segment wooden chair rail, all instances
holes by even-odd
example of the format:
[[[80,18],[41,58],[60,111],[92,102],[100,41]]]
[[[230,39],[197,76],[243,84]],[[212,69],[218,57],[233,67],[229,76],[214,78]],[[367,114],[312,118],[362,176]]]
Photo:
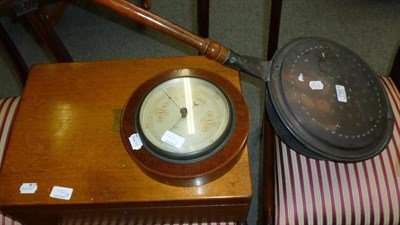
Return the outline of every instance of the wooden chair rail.
[[[29,69],[18,49],[16,47],[14,43],[6,31],[1,23],[0,24],[0,42],[3,43],[3,46],[11,59],[13,59],[10,61],[14,62],[14,67],[16,71],[17,77],[18,75],[18,80],[22,86],[24,86],[27,78]]]

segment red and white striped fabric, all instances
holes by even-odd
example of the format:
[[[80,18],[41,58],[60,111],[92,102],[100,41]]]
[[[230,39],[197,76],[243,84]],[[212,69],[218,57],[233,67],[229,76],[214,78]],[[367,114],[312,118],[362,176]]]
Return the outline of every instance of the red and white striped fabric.
[[[2,164],[2,160],[6,144],[7,144],[9,136],[11,126],[15,116],[15,113],[19,104],[20,98],[21,97],[8,97],[10,98],[6,98],[0,99],[0,165]]]
[[[12,219],[2,215],[1,213],[0,216],[0,224],[3,225],[22,225],[16,221],[12,220]]]
[[[394,129],[392,139],[387,148],[380,154],[372,159],[357,163],[337,163],[329,161],[314,160],[303,156],[289,148],[277,138],[276,143],[276,185],[275,183],[276,224],[400,224],[400,139],[399,135],[400,115],[400,95],[393,82],[390,78],[381,78],[388,93],[394,114]]]
[[[0,166],[1,166],[4,153],[8,140],[12,124],[14,120],[15,114],[20,101],[20,97],[8,97],[10,98],[6,98],[0,99]],[[0,211],[0,225],[19,225],[21,224],[7,217],[2,215]]]
[[[72,223],[68,223],[68,225],[93,225],[106,224],[125,225],[132,225],[143,224],[139,222],[132,222],[134,221],[127,222],[125,221],[117,223],[108,223],[104,221],[94,221],[96,222],[90,221],[92,222],[84,222]],[[169,224],[165,224],[149,223],[152,225],[236,225],[236,223],[234,222],[213,222],[211,223],[179,223]],[[61,224],[64,225],[64,223]]]

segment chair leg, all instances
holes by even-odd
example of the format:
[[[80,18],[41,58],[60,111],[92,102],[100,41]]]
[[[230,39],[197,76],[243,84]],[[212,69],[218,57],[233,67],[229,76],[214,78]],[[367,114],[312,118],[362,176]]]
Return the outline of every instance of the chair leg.
[[[52,26],[54,26],[56,25],[66,9],[67,5],[68,7],[68,2],[72,0],[59,0],[54,8],[55,9],[49,10],[49,8],[47,5],[43,5],[40,9],[45,19],[46,17]]]
[[[209,36],[209,0],[197,0],[197,16],[198,32],[199,36],[203,37],[204,38],[208,38]]]
[[[60,39],[54,30],[52,25],[48,18],[45,15],[45,10],[40,10],[40,8],[38,0],[15,0],[11,6],[17,16],[22,16],[26,18],[31,26],[32,26],[39,36],[50,49],[58,62],[71,62],[72,58]]]
[[[269,29],[268,42],[267,60],[271,60],[273,56],[277,49],[278,45],[279,36],[280,24],[282,5],[282,0],[271,0],[271,5]]]
[[[391,70],[390,75],[398,88],[400,88],[400,48],[399,46],[395,57],[393,63]]]
[[[262,213],[263,218],[261,218],[263,224],[274,224],[275,216],[275,142],[275,137],[273,129],[269,121],[267,116],[265,114],[264,119],[264,137],[262,163],[263,167],[261,173],[263,184],[261,197],[262,199]],[[268,42],[267,60],[271,60],[276,51],[278,47],[279,33],[282,5],[282,0],[271,0],[271,5],[269,29]]]
[[[263,131],[263,147],[262,158],[263,160],[262,165],[262,169],[260,173],[262,182],[261,194],[262,200],[261,198],[262,212],[262,218],[258,218],[263,221],[262,224],[269,225],[274,224],[275,216],[275,135],[272,127],[269,121],[267,116],[265,114],[264,118]]]
[[[23,15],[29,22],[29,23],[34,29],[47,46],[50,48],[53,54],[58,62],[73,62],[72,58],[64,45],[51,24],[47,19],[42,16],[40,12],[36,10]]]
[[[14,43],[1,23],[0,24],[0,41],[11,59],[16,71],[19,80],[22,86],[24,86],[27,78],[29,69],[26,63],[18,49],[16,47]]]

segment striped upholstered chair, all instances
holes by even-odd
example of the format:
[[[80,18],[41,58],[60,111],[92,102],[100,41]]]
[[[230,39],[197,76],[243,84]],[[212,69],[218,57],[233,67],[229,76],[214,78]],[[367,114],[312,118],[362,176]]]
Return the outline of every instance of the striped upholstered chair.
[[[5,147],[7,144],[9,135],[15,115],[16,112],[20,101],[20,97],[11,97],[7,98],[1,98],[0,101],[0,165],[2,164],[3,154],[4,156]],[[12,220],[12,219],[2,215],[0,211],[0,225],[19,225],[19,223],[15,221]]]
[[[275,224],[400,224],[400,175],[399,171],[400,153],[400,130],[399,126],[400,116],[400,94],[391,78],[382,76],[381,80],[387,90],[394,113],[395,126],[391,142],[383,152],[374,158],[358,163],[337,163],[330,161],[316,160],[308,158],[297,153],[280,140],[276,138],[276,170],[275,179],[276,183],[275,202],[276,209],[275,214]]]

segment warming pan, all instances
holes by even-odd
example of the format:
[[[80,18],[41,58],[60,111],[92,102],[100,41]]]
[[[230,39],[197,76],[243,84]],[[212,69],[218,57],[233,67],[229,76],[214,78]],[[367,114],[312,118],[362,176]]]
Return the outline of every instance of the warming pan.
[[[387,145],[391,138],[393,127],[393,114],[385,91],[376,74],[363,60],[350,50],[332,41],[315,37],[307,37],[294,40],[279,49],[271,61],[240,55],[222,46],[217,42],[197,36],[190,32],[166,20],[123,0],[94,0],[94,2],[101,4],[129,18],[162,32],[198,49],[200,53],[210,59],[258,78],[264,81],[266,86],[266,112],[277,134],[294,150],[306,156],[318,159],[345,162],[354,162],[370,158],[380,153]]]

